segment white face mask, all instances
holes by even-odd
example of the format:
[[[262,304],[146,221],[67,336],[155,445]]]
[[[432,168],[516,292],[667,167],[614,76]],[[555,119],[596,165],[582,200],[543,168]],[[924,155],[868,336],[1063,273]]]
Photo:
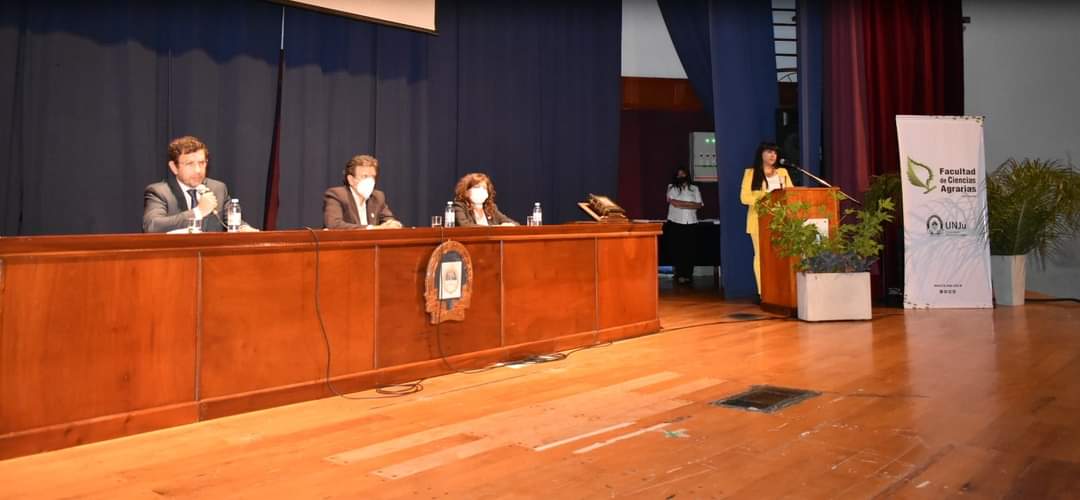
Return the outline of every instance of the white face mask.
[[[375,185],[375,179],[371,178],[363,178],[357,185],[357,190],[362,197],[366,199],[370,197],[374,189]]]
[[[471,201],[476,205],[482,205],[488,198],[488,192],[486,188],[482,187],[474,187],[469,190],[469,196]]]

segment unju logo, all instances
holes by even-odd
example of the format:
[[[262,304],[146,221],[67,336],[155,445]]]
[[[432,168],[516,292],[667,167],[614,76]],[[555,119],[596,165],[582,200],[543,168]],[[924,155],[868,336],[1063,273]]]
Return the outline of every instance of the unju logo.
[[[943,232],[944,223],[941,218],[937,215],[931,215],[927,221],[927,230],[930,235],[939,235]]]
[[[936,189],[934,182],[934,175],[932,169],[928,166],[918,162],[908,157],[907,160],[907,180],[914,186],[924,189],[923,194],[928,193]]]

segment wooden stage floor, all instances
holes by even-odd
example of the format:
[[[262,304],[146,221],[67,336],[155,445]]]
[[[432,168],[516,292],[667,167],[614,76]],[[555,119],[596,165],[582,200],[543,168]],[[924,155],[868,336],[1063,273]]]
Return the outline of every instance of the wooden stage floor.
[[[362,400],[325,399],[0,462],[0,497],[5,498],[520,498],[948,498],[1077,498],[1080,489],[1080,304],[1057,302],[991,310],[913,311],[880,308],[871,322],[809,324],[788,320],[738,321],[762,314],[754,305],[719,302],[712,294],[665,286],[661,304],[662,333],[577,352],[560,361],[424,380],[422,392],[397,398],[361,392]],[[708,404],[758,383],[817,390],[823,394],[774,414],[751,413]]]

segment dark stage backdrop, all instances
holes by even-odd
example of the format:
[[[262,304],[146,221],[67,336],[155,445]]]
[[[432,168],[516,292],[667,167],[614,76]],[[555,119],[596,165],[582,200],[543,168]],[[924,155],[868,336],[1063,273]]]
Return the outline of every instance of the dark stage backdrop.
[[[282,64],[277,228],[321,226],[321,192],[341,181],[340,170],[351,155],[369,152],[381,160],[379,187],[388,193],[392,208],[408,225],[422,225],[451,198],[454,181],[465,172],[484,171],[494,177],[502,210],[521,221],[535,200],[544,203],[546,221],[558,222],[581,218],[575,204],[589,192],[613,194],[616,186],[619,129],[621,4],[617,1],[439,1],[439,34],[434,36],[252,0],[218,2],[0,2],[0,67],[11,69],[0,73],[0,234],[129,233],[140,229],[143,187],[167,175],[165,146],[170,138],[186,134],[200,136],[211,148],[210,176],[226,181],[242,202],[247,221],[262,222],[279,87],[279,60]],[[284,16],[284,58],[280,53]]]
[[[30,234],[128,232],[141,230],[142,188],[167,174],[165,146],[171,136],[195,134],[210,144],[212,176],[225,180],[241,200],[260,200],[272,125],[277,51],[280,35],[280,7],[260,2],[27,2],[0,3],[0,68],[0,135],[2,234]]]

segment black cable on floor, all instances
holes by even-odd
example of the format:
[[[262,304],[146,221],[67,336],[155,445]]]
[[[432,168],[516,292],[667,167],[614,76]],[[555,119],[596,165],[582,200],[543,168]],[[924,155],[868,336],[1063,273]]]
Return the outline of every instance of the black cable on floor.
[[[311,234],[314,242],[315,256],[315,284],[314,288],[316,313],[326,350],[326,358],[324,378],[324,383],[331,392],[340,398],[354,400],[374,400],[398,397],[421,392],[423,388],[422,382],[426,379],[422,378],[414,382],[381,386],[375,388],[376,392],[386,397],[374,397],[352,396],[341,393],[334,385],[331,378],[332,349],[321,309],[320,290],[320,241],[315,230],[309,227],[305,227]]]
[[[495,363],[481,368],[468,370],[455,367],[451,364],[442,346],[441,335],[441,307],[436,310],[435,334],[437,351],[443,364],[449,372],[464,374],[478,374],[506,366],[526,364],[538,364],[564,360],[574,353],[589,349],[613,345],[612,341],[599,342],[599,331],[593,331],[593,344],[572,349],[565,352],[531,355],[515,360]],[[343,399],[358,400],[387,399],[383,397],[367,397],[351,396],[341,393],[334,385],[331,378],[332,348],[321,309],[320,289],[321,285],[320,255],[321,249],[317,231],[306,226],[313,239],[315,252],[315,309],[326,351],[324,383],[333,394]],[[424,388],[422,383],[426,377],[413,382],[380,386],[375,389],[377,393],[390,397],[398,397],[421,392]],[[443,244],[448,241],[445,234],[445,225],[440,230],[440,240]]]

